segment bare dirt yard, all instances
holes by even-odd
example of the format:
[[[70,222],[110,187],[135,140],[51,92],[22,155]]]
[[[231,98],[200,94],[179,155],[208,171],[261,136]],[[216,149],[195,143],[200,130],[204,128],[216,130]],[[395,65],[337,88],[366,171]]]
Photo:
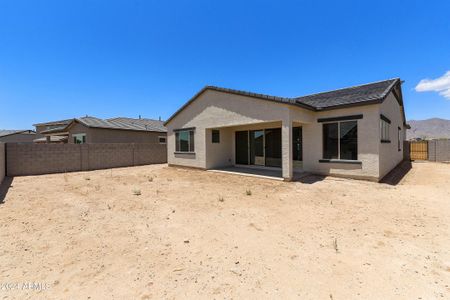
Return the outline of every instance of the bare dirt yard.
[[[309,183],[286,182],[193,170],[172,168],[162,165],[41,176],[15,177],[0,207],[0,299],[26,298],[81,299],[156,299],[223,298],[377,299],[450,299],[450,164],[418,163],[397,186],[334,178],[313,180]],[[41,284],[41,290],[22,285],[29,282]]]

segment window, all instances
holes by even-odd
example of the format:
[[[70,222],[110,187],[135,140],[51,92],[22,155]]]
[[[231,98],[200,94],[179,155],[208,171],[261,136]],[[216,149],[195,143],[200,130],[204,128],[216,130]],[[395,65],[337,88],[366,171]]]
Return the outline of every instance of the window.
[[[74,134],[72,135],[74,143],[75,144],[82,144],[86,143],[86,134],[84,133],[80,133],[82,134]]]
[[[293,130],[293,160],[298,161],[302,161],[302,127],[294,127]]]
[[[380,128],[381,142],[384,143],[390,143],[390,127],[391,121],[383,115],[380,115]]]
[[[160,144],[166,144],[166,137],[164,136],[160,136],[158,137],[159,143]]]
[[[326,159],[355,160],[357,160],[357,121],[344,121],[346,122],[327,123],[323,124],[323,158]]]
[[[212,130],[212,143],[220,143],[220,131],[218,130]]]
[[[337,159],[339,158],[338,147],[338,123],[330,123],[328,124],[324,124],[323,127],[323,158],[328,159]]]
[[[401,133],[401,129],[402,128],[398,127],[398,151],[401,151],[401,140],[402,142]]]
[[[194,130],[180,130],[175,132],[176,140],[176,152],[180,152],[193,153],[194,151]]]

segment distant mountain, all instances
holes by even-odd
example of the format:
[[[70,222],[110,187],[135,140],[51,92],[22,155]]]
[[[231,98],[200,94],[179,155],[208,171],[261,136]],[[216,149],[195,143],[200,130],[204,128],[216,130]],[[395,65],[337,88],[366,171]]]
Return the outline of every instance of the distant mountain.
[[[419,138],[426,139],[450,138],[450,120],[435,118],[424,120],[411,120],[407,122],[411,127],[411,129],[407,131],[407,139]]]

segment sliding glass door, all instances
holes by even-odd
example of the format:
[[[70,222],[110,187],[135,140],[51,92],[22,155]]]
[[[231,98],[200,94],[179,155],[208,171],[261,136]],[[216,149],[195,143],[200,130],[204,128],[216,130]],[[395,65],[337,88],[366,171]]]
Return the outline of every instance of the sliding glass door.
[[[249,141],[248,137],[249,133],[248,131],[237,131],[235,134],[235,156],[236,164],[245,164],[245,165],[249,164]]]
[[[260,166],[281,167],[282,164],[281,159],[282,155],[281,144],[281,128],[275,128],[273,129],[247,131],[237,131],[235,137],[235,142],[236,164],[247,164]]]
[[[281,128],[277,128],[273,129],[265,129],[265,165],[273,167],[281,167],[282,164],[281,159],[282,155],[281,150]]]
[[[265,162],[264,161],[264,130],[256,130],[254,131],[250,131],[250,164],[264,166]]]

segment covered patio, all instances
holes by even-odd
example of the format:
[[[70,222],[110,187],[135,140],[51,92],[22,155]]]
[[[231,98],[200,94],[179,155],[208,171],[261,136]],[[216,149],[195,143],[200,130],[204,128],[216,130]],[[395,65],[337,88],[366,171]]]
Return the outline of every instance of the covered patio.
[[[206,128],[206,139],[211,141],[211,144],[207,143],[206,151],[208,154],[206,158],[206,169],[214,171],[284,180],[292,180],[303,172],[303,128],[304,122],[280,120],[223,127]]]

